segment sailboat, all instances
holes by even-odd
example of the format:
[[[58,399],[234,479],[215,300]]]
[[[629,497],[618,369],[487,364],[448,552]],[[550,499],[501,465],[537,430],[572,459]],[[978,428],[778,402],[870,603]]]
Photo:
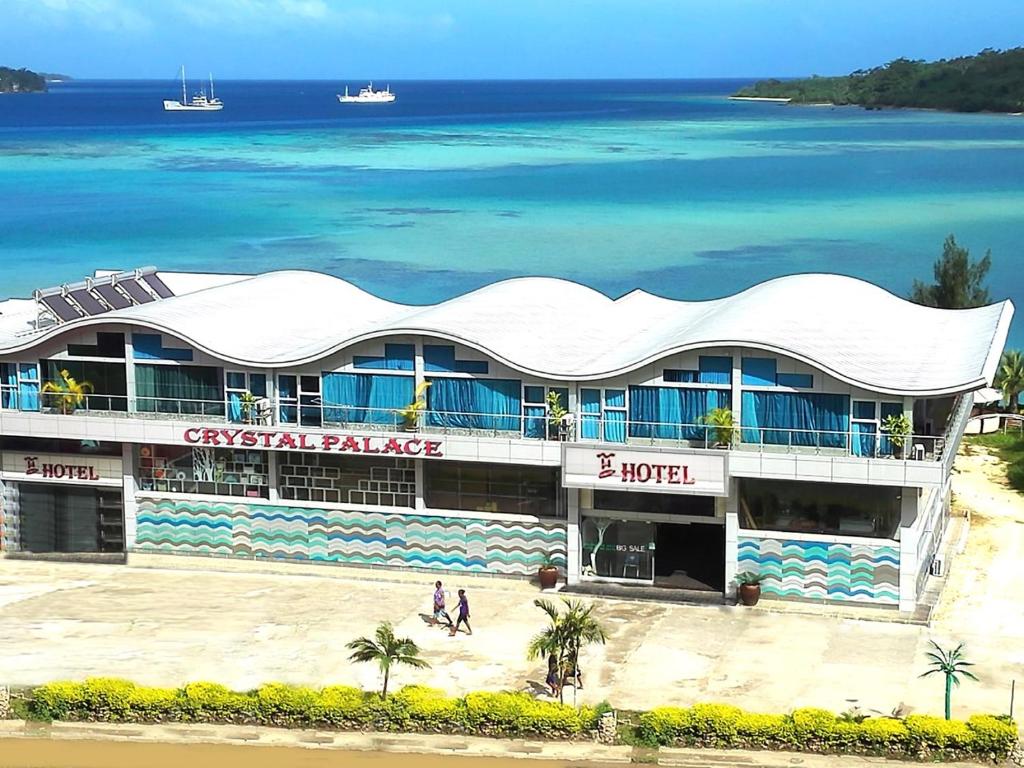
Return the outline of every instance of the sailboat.
[[[187,91],[184,64],[181,68],[182,97],[180,101],[165,99],[162,104],[165,111],[214,111],[223,109],[222,101],[215,97],[212,74],[210,74],[210,94],[207,98],[205,90],[199,91],[189,101]]]

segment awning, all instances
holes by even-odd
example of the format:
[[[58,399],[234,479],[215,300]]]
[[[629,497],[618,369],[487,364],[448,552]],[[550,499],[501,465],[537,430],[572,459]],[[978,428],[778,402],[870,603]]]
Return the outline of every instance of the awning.
[[[999,389],[988,387],[973,392],[973,403],[976,405],[982,405],[997,402],[1003,399],[1003,394]]]

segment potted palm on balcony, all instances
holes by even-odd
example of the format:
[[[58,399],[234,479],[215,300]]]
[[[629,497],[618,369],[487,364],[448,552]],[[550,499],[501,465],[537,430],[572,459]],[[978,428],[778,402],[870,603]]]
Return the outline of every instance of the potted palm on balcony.
[[[703,418],[703,423],[710,428],[714,439],[714,448],[727,448],[735,441],[735,425],[733,412],[730,408],[718,407],[710,410]]]
[[[403,408],[394,411],[402,419],[402,429],[406,431],[417,431],[419,427],[421,416],[427,407],[426,394],[427,389],[431,386],[431,382],[427,381],[423,381],[417,387],[415,391],[413,401]]]
[[[93,393],[93,385],[87,381],[78,381],[70,375],[69,371],[65,369],[60,371],[61,381],[46,381],[41,388],[41,393],[54,401],[62,414],[67,415],[72,413],[85,402],[86,396]]]
[[[889,440],[893,446],[893,454],[895,458],[904,458],[906,454],[905,449],[906,442],[910,437],[912,430],[912,426],[909,419],[905,413],[887,415],[881,425],[882,431],[887,434]]]

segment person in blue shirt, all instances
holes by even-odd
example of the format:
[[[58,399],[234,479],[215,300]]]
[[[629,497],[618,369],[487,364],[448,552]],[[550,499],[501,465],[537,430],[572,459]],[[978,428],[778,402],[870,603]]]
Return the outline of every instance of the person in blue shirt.
[[[455,626],[450,629],[450,637],[455,635],[460,627],[464,622],[468,636],[473,634],[469,621],[470,615],[468,600],[464,589],[458,589],[459,600],[458,609],[458,614]]]

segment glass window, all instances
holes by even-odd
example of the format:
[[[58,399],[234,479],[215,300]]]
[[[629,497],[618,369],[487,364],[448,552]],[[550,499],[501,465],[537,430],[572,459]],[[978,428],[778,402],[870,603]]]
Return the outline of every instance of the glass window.
[[[298,419],[298,403],[297,380],[296,375],[280,374],[278,380],[279,421],[284,424],[296,424]]]
[[[559,470],[554,468],[507,465],[465,464],[454,462],[429,462],[424,462],[426,505],[431,508],[530,515],[541,517],[563,516]]]
[[[596,489],[594,493],[594,509],[629,511],[711,517],[715,516],[715,497],[678,494],[665,494],[641,492],[617,491]]]
[[[109,489],[100,490],[22,483],[19,491],[20,525],[19,547],[21,551],[36,553],[92,553],[124,551],[123,510],[120,491]]]
[[[242,390],[246,390],[246,375],[242,372],[228,372],[226,375],[226,386],[231,389]]]
[[[668,383],[694,383],[698,382],[699,376],[699,372],[695,370],[665,369],[663,373],[663,380]]]
[[[853,403],[853,418],[865,420],[874,420],[876,417],[876,403],[873,401],[867,401],[855,400]]]
[[[138,470],[139,486],[141,491],[186,493],[257,498],[268,498],[268,481],[267,456],[266,451],[241,450],[203,447],[142,445],[138,454]]]
[[[583,554],[581,569],[584,574],[619,579],[636,579],[649,581],[653,579],[655,547],[655,524],[638,521],[624,521],[593,516],[581,520],[581,538]]]
[[[899,526],[901,517],[901,489],[893,487],[867,486],[753,479],[741,478],[740,483],[739,519],[741,527],[747,529],[815,533],[833,535],[893,538]]]
[[[85,382],[91,385],[81,404],[75,404],[75,410],[104,411],[127,411],[127,401],[126,369],[123,363],[105,363],[89,361],[63,360],[44,360],[43,364],[47,382],[63,383],[61,371],[66,370],[71,377],[81,384]],[[42,395],[44,407],[58,410],[67,406],[59,395],[49,393]]]
[[[140,364],[135,366],[137,407],[140,412],[216,415],[224,417],[225,407],[221,373],[219,368],[197,366]]]
[[[279,492],[282,499],[345,504],[359,504],[413,508],[415,504],[415,472],[412,459],[371,458],[310,453],[290,453],[281,455],[278,466]]]

